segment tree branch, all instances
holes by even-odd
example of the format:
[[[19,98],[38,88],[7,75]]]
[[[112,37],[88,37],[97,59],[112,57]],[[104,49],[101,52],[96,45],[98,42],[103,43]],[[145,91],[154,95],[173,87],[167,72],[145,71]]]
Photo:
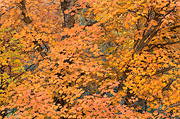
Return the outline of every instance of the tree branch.
[[[22,0],[20,3],[19,8],[21,9],[22,13],[23,17],[24,16],[23,20],[26,24],[30,24],[32,21],[28,15],[27,17],[27,12],[25,4],[25,0]]]
[[[163,44],[150,44],[148,47],[151,47],[148,51],[152,51],[154,48],[158,47],[158,48],[160,47],[161,49],[163,46],[165,46],[165,45],[172,45],[172,44],[177,44],[177,43],[180,43],[180,41],[177,41],[177,42],[168,42]],[[152,46],[152,47],[151,46]]]

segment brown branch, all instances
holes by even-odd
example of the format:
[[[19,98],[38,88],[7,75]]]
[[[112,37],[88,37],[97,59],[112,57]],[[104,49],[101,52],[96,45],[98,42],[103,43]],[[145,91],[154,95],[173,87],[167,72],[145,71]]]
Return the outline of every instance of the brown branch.
[[[156,73],[152,75],[154,75],[161,74],[162,72],[162,74],[174,68],[176,66],[170,66],[167,68],[165,68],[161,70],[156,71]]]
[[[158,27],[160,26],[162,22],[158,24],[159,25],[153,26],[151,27],[146,34],[142,39],[139,44],[138,44],[134,53],[135,54],[143,49],[150,41],[157,33],[159,31]],[[154,28],[154,29],[151,28],[155,27]],[[146,40],[147,38],[147,42]]]
[[[13,78],[13,82],[14,81],[26,72],[33,66],[35,66],[39,63],[45,59],[45,58],[39,60],[38,61],[35,65],[34,63],[29,66],[24,70],[26,71],[24,71],[15,77]]]
[[[25,4],[25,0],[22,0],[20,3],[19,8],[21,9],[22,13],[23,17],[24,16],[23,20],[26,24],[30,24],[32,21],[28,15],[27,16],[27,12]]]
[[[169,89],[171,85],[175,80],[171,79],[169,79],[169,81],[166,86],[162,89],[162,92],[165,92],[163,91],[169,90]]]
[[[169,12],[164,15],[160,20],[164,19],[165,17],[174,11],[177,6],[176,6],[174,7],[172,8],[174,9],[169,10]]]
[[[160,47],[160,48],[164,47],[165,45],[172,45],[172,44],[177,44],[177,43],[180,43],[180,41],[177,41],[177,42],[168,42],[163,44],[150,44],[148,47],[151,47],[148,51],[152,51],[153,49],[157,47]],[[152,47],[151,46],[152,46]]]
[[[0,17],[6,13],[8,13],[6,12],[16,7],[14,6],[10,8],[6,11],[1,14],[0,13]]]
[[[179,106],[180,104],[180,102],[176,103],[170,105],[163,110],[159,111],[161,112],[164,112],[170,108],[177,106]]]
[[[159,23],[155,26],[151,26],[151,28],[147,31],[145,37],[144,35],[142,39],[139,43],[139,45],[138,43],[136,49],[134,53],[135,54],[139,51],[141,51],[146,45],[147,47],[147,45],[151,40],[157,33],[157,32],[161,30],[162,29],[158,29],[158,28],[162,23],[162,19],[164,19],[167,15],[171,13],[175,10],[176,6],[174,8],[167,13],[161,18],[160,19],[160,15],[158,20],[155,20]]]
[[[33,41],[33,42],[36,47],[36,49],[44,59],[45,56],[47,56],[46,52],[42,52],[43,50],[42,46],[37,42],[39,41]]]
[[[144,18],[148,19],[148,17],[144,15],[140,14],[137,14],[137,12],[129,9],[126,11],[130,12],[135,13],[140,16],[142,17],[146,17]]]
[[[175,29],[180,27],[180,25],[178,25],[176,26],[170,27],[170,30],[173,31]]]
[[[170,108],[178,106],[180,106],[180,102],[175,103],[168,106],[163,110],[158,109],[158,114],[154,115],[154,117],[157,117],[160,113],[164,113],[166,111]]]

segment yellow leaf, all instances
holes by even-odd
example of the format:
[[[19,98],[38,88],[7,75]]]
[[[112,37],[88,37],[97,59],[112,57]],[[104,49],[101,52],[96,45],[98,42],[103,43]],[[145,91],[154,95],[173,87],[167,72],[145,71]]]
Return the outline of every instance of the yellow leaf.
[[[14,59],[15,63],[19,63],[22,62],[18,59],[16,59],[15,61]]]

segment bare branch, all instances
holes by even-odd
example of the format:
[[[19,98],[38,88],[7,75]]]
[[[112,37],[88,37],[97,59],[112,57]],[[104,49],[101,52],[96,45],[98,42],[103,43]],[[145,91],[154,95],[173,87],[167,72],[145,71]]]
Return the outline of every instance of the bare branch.
[[[170,108],[177,106],[179,106],[180,104],[180,102],[176,103],[175,103],[168,106],[163,110],[160,111],[163,112],[164,112]]]

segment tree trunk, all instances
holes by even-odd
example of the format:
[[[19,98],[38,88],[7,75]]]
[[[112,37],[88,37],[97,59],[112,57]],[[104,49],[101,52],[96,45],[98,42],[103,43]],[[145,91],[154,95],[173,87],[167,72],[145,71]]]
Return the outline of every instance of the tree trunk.
[[[63,0],[65,1],[61,2],[61,9],[63,13],[64,17],[64,21],[63,25],[64,29],[66,27],[70,29],[70,28],[74,27],[75,19],[74,20],[74,15],[72,15],[70,14],[75,12],[72,10],[73,5],[74,7],[75,0]],[[70,10],[72,11],[67,14],[65,14],[65,10],[71,11]]]

